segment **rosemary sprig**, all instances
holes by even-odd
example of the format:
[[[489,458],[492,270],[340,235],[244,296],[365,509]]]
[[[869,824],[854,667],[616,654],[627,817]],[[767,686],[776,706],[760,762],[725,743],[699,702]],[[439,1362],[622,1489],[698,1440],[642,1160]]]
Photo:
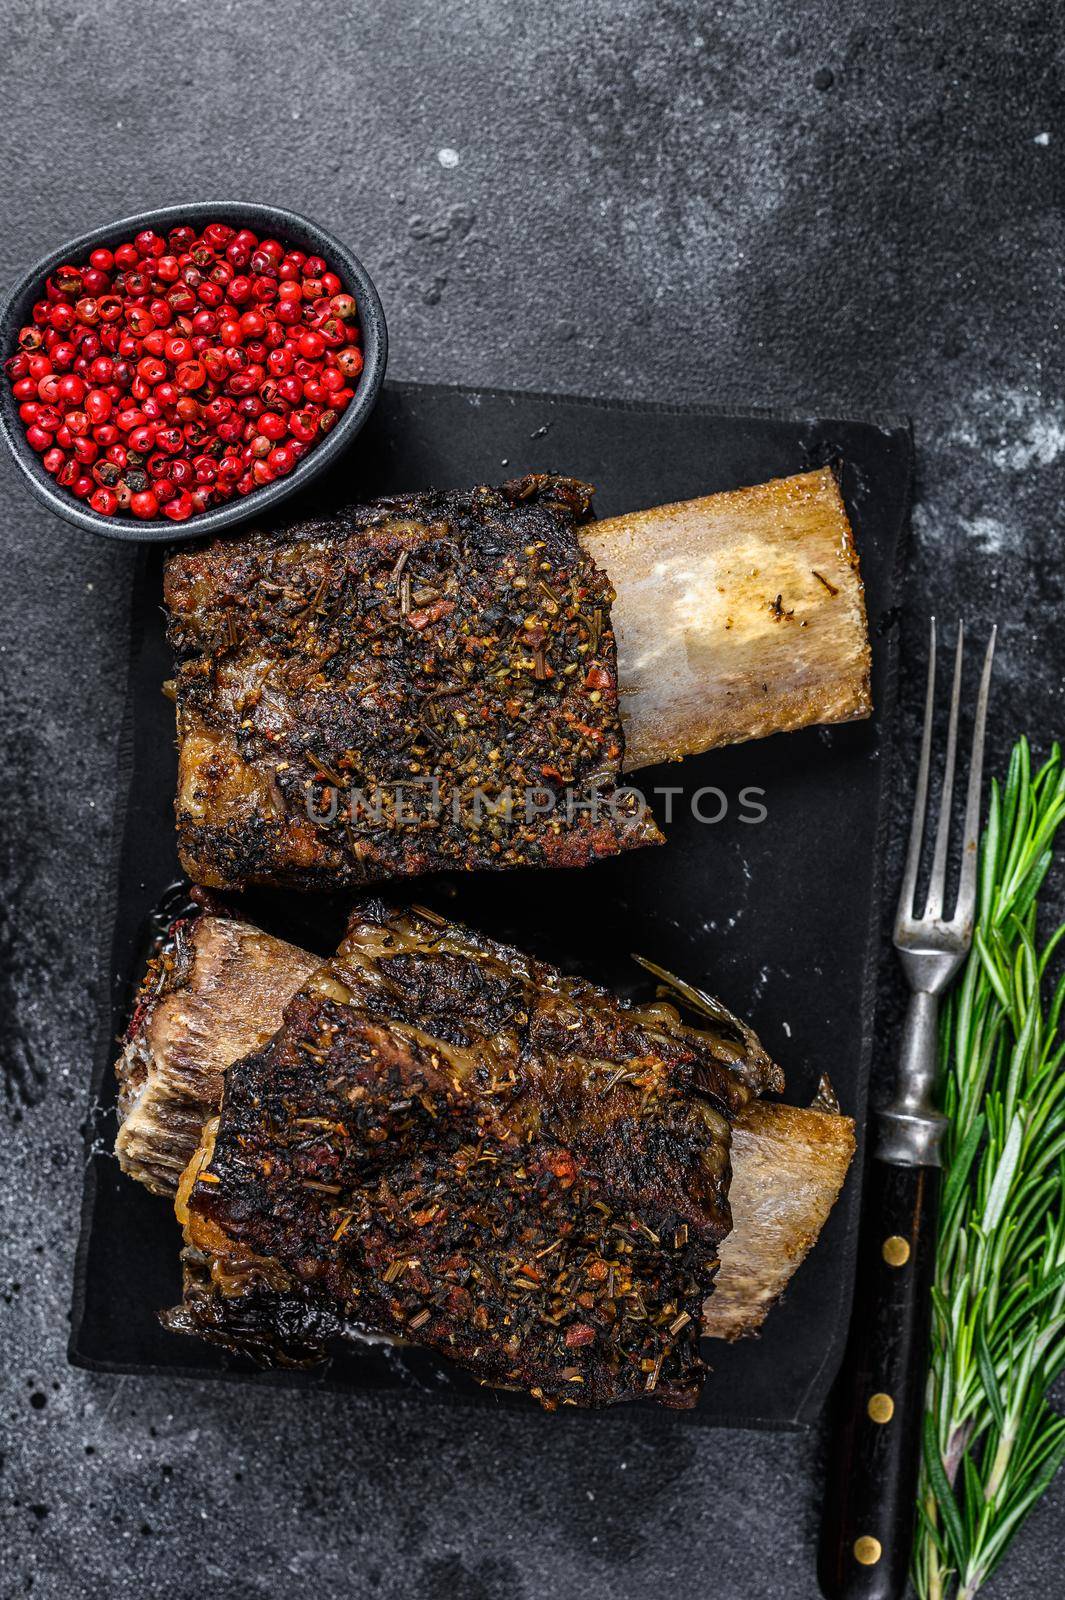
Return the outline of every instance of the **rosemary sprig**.
[[[940,1105],[947,1116],[942,1199],[913,1579],[923,1600],[969,1600],[988,1578],[1065,1458],[1065,1420],[1048,1405],[1048,1391],[1065,1365],[1065,977],[1048,973],[1065,926],[1039,947],[1036,905],[1065,813],[1065,770],[1058,746],[1034,776],[1028,742],[1022,739],[1014,748],[1005,785],[993,784],[981,849],[979,898],[972,950],[943,1017]]]

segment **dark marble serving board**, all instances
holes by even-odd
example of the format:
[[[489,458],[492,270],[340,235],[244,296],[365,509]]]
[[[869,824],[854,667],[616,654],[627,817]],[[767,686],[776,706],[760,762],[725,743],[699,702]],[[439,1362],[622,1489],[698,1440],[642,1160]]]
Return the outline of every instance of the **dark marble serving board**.
[[[425,486],[450,487],[554,468],[595,482],[600,516],[752,483],[831,461],[837,464],[865,575],[873,650],[875,715],[869,722],[780,736],[638,775],[647,793],[658,783],[681,787],[665,849],[634,852],[581,873],[508,873],[419,883],[419,898],[633,995],[649,992],[629,954],[635,950],[715,991],[753,1022],[788,1077],[787,1100],[806,1104],[827,1070],[846,1112],[864,1125],[874,1006],[885,789],[895,691],[896,587],[912,470],[910,430],[900,419],[837,420],[391,384],[353,452],[314,496],[313,506]],[[398,1390],[499,1408],[527,1403],[481,1390],[426,1355],[369,1345],[344,1351],[323,1374],[261,1376],[212,1348],[163,1331],[155,1312],[179,1298],[178,1230],[167,1205],[122,1176],[108,1150],[114,1134],[114,1055],[156,907],[179,875],[173,832],[174,751],[172,709],[158,689],[168,670],[156,555],[145,555],[134,591],[122,782],[128,789],[114,870],[111,981],[95,1060],[96,1138],[89,1150],[70,1342],[73,1363],[103,1371],[233,1377],[260,1384]],[[786,1427],[805,1424],[821,1407],[841,1355],[850,1299],[862,1143],[858,1158],[824,1235],[757,1340],[705,1346],[714,1371],[694,1421]],[[336,941],[341,908],[329,902],[258,894],[247,908],[256,917],[326,954]],[[688,803],[695,790],[712,785],[731,799],[726,818],[712,827],[694,821]],[[738,798],[746,787],[764,790],[765,822],[745,824]]]

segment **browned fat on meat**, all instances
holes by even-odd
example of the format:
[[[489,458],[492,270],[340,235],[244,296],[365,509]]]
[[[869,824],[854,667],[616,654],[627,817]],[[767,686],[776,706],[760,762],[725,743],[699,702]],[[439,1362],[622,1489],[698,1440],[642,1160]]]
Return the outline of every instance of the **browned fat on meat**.
[[[116,1069],[119,1085],[117,1155],[122,1169],[157,1194],[173,1195],[181,1174],[197,1144],[206,1118],[219,1107],[226,1069],[247,1052],[265,1043],[278,1028],[287,1000],[320,964],[320,959],[243,921],[223,916],[205,915],[179,922],[147,969]]]
[[[239,920],[206,914],[182,926],[146,978],[131,1031],[118,1062],[121,1124],[116,1149],[124,1171],[158,1193],[173,1195],[182,1170],[194,1154],[205,1122],[218,1111],[229,1064],[262,1044],[279,1024],[286,1003],[319,965],[318,958]],[[854,1148],[853,1122],[845,1116],[755,1101],[738,1113],[732,1132],[732,1231],[720,1245],[721,1268],[704,1310],[703,1332],[712,1337],[736,1338],[755,1331],[816,1240],[845,1178]]]
[[[854,1121],[836,1111],[796,1107],[755,1100],[738,1113],[732,1128],[732,1180],[730,1194],[734,1228],[720,1246],[721,1264],[713,1294],[704,1307],[704,1333],[731,1340],[755,1333],[817,1240],[840,1191],[855,1150]]]

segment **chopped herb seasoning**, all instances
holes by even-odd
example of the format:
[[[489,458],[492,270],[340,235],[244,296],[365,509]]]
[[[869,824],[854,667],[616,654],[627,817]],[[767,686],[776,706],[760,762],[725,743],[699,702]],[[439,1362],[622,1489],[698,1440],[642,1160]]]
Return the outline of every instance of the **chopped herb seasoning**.
[[[180,748],[178,835],[183,867],[198,884],[231,888],[257,883],[324,889],[440,869],[575,866],[662,838],[635,795],[618,789],[624,752],[609,582],[579,541],[593,491],[575,480],[543,476],[467,491],[406,496],[352,509],[334,518],[182,548],[167,561],[165,580]]]
[[[230,1068],[222,1114],[196,1156],[212,1186],[194,1185],[188,1201],[185,1299],[166,1325],[236,1347],[265,1363],[321,1360],[331,1337],[359,1328],[415,1340],[456,1361],[483,1383],[527,1390],[545,1406],[595,1406],[645,1396],[674,1407],[694,1405],[704,1377],[698,1341],[703,1301],[712,1290],[720,1242],[730,1226],[727,1198],[731,1117],[752,1095],[782,1082],[754,1035],[718,1004],[692,989],[701,1027],[685,1026],[666,1006],[628,1006],[592,985],[420,910],[394,911],[369,901],[357,909],[340,952],[296,995],[274,1040]]]

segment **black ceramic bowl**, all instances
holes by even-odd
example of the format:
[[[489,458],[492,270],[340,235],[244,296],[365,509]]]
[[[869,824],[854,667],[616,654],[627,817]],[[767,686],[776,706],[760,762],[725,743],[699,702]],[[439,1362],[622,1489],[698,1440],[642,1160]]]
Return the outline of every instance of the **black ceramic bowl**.
[[[56,267],[67,262],[80,263],[97,247],[112,247],[148,227],[162,234],[179,223],[202,224],[220,220],[323,257],[358,303],[364,365],[354,397],[331,432],[306,455],[286,477],[177,524],[163,516],[146,522],[127,516],[105,517],[55,483],[27,441],[9,379],[0,373],[0,427],[12,454],[38,498],[62,517],[81,528],[111,539],[148,542],[174,542],[217,532],[260,517],[302,489],[339,458],[363,426],[375,404],[385,372],[388,334],[381,302],[370,276],[358,258],[333,236],[308,219],[279,208],[247,202],[222,201],[171,206],[134,215],[74,238],[33,265],[7,299],[0,317],[0,362],[15,352],[18,330],[31,320],[33,302],[42,297],[45,281]]]

